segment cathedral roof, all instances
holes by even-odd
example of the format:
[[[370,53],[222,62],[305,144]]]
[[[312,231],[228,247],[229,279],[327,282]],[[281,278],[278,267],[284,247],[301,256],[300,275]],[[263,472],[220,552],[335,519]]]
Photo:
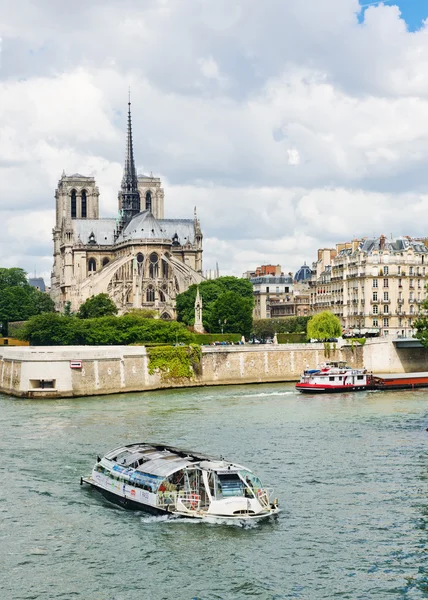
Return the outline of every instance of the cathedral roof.
[[[155,218],[149,210],[144,210],[132,218],[130,222],[126,226],[119,236],[117,240],[119,242],[131,239],[164,239],[168,237],[162,230],[158,220]]]
[[[190,219],[156,219],[149,210],[144,210],[133,218],[126,226],[119,236],[117,242],[121,242],[132,239],[163,239],[172,240],[174,235],[177,234],[180,244],[183,245],[190,241],[193,245],[194,239],[194,221]]]
[[[94,234],[96,243],[100,245],[110,245],[114,243],[114,233],[116,226],[116,220],[113,218],[103,218],[99,219],[73,219],[72,223],[76,241],[78,238],[85,246],[87,244],[92,232]]]

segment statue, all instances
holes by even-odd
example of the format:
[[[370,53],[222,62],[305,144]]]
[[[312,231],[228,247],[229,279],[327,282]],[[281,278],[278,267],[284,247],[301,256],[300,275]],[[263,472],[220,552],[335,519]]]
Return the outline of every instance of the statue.
[[[205,333],[202,320],[202,299],[199,292],[199,286],[197,286],[197,290],[195,302],[195,317],[194,328],[197,333]]]

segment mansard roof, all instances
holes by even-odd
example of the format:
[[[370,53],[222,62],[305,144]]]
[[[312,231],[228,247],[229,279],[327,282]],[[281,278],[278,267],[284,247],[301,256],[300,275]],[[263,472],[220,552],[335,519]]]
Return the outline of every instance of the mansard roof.
[[[391,253],[400,253],[409,249],[411,249],[419,253],[428,253],[428,249],[422,241],[405,236],[389,239],[383,236],[376,238],[366,238],[360,242],[359,249],[364,252],[370,254],[373,252],[388,251]]]

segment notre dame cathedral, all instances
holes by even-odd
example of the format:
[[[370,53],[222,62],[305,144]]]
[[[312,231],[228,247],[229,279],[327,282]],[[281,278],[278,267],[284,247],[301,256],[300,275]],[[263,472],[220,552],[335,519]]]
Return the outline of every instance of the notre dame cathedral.
[[[93,295],[106,292],[115,303],[122,314],[131,308],[148,308],[157,310],[162,319],[175,319],[175,298],[192,284],[202,282],[202,232],[195,212],[193,219],[164,219],[164,192],[159,178],[137,174],[134,160],[130,103],[128,109],[127,145],[123,178],[118,196],[119,218],[99,218],[99,192],[94,178],[77,174],[68,176],[63,173],[56,191],[56,224],[53,230],[54,250],[54,261],[51,282],[51,294],[58,310],[64,310],[65,303],[70,302],[72,311],[77,311],[82,303]]]

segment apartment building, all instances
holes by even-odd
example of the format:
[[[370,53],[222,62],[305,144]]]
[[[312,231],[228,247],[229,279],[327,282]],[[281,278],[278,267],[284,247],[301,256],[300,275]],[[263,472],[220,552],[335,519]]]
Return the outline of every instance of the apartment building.
[[[293,296],[293,278],[290,276],[279,276],[267,275],[265,276],[255,277],[250,279],[253,286],[253,291],[255,303],[253,313],[254,319],[260,319],[271,318],[271,305],[278,303],[290,303]]]
[[[414,321],[425,298],[425,288],[428,263],[428,249],[423,240],[413,239],[407,236],[388,239],[382,234],[379,238],[366,238],[336,245],[336,249],[323,249],[318,252],[318,260],[313,264],[312,271],[310,302],[312,313],[330,310],[339,317],[345,330],[380,333],[382,335],[409,335],[412,331]]]

